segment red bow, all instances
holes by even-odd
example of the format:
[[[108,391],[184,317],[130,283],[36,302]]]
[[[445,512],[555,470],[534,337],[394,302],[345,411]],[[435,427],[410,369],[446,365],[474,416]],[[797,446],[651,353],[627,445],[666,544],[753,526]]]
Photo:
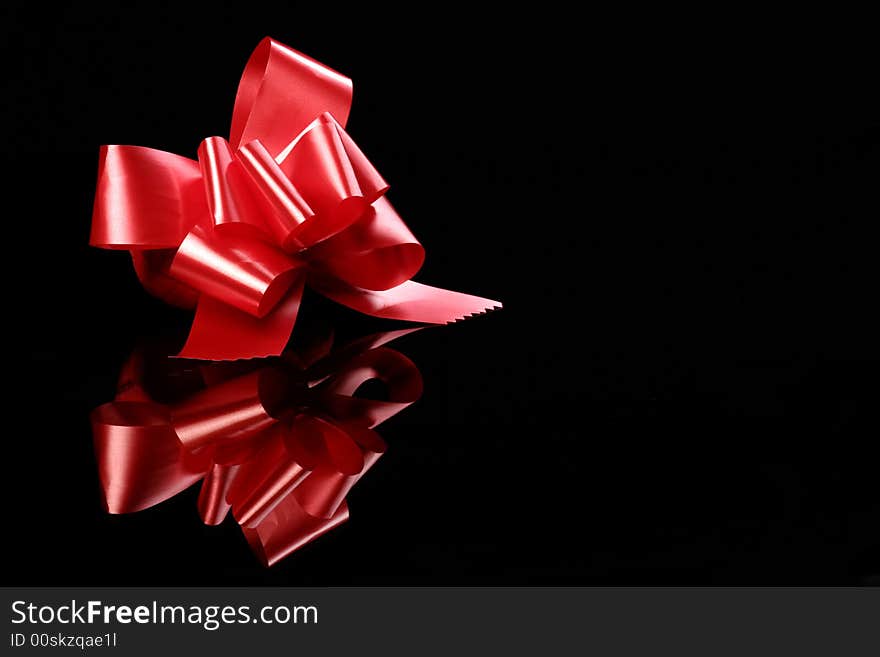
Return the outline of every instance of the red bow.
[[[331,299],[364,313],[382,317],[432,323],[446,323],[502,305],[496,301],[423,285],[410,280],[424,262],[424,250],[383,195],[389,187],[344,129],[352,99],[351,80],[268,37],[256,49],[243,72],[234,107],[230,140],[210,136],[198,148],[198,161],[141,146],[102,146],[90,243],[103,248],[130,250],[139,279],[147,290],[171,304],[197,308],[191,331],[180,357],[220,360],[278,355],[283,350],[294,325],[305,282]]]
[[[121,372],[116,399],[93,410],[92,427],[105,506],[110,513],[127,513],[146,509],[174,496],[202,478],[198,505],[203,521],[211,526],[222,522],[230,510],[255,553],[267,567],[348,519],[347,493],[387,448],[373,428],[413,403],[421,395],[422,383],[417,367],[400,352],[381,346],[410,330],[369,336],[331,354],[329,340],[297,355],[287,352],[274,363],[205,364],[194,367],[179,359],[159,359],[169,370],[160,373],[158,390],[176,385],[172,403],[159,403],[146,384],[148,364],[142,352],[135,352]],[[388,402],[353,396],[359,385],[370,379],[381,379],[388,387]]]

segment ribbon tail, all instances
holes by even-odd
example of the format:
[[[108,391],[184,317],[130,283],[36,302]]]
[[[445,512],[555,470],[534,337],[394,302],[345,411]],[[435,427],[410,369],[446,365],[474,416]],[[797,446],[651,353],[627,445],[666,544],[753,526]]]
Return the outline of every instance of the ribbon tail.
[[[263,318],[258,318],[203,294],[199,300],[189,337],[178,357],[211,360],[227,360],[260,358],[279,355],[287,344],[295,323],[303,293],[304,277],[300,277],[291,287],[282,301]]]
[[[313,287],[329,298],[350,308],[369,315],[385,318],[436,324],[447,324],[503,307],[501,302],[409,281],[388,290],[376,291],[350,286],[334,281],[314,281]]]

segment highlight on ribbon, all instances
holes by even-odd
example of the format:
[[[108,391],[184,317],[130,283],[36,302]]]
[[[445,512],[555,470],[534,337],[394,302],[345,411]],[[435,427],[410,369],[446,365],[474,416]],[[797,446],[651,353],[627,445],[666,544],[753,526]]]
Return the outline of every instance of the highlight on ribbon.
[[[190,333],[179,357],[217,360],[263,357],[281,354],[291,334],[305,285],[354,310],[381,317],[428,323],[448,323],[501,306],[500,302],[412,282],[426,253],[385,196],[389,186],[344,129],[352,101],[352,80],[268,37],[261,42],[246,65],[236,96],[229,140],[210,136],[199,145],[197,161],[159,150],[135,146],[109,145],[101,148],[90,243],[101,248],[129,250],[138,277],[147,291],[173,305],[197,309]]]
[[[311,341],[298,351],[287,351],[279,358],[220,364],[167,358],[147,358],[145,350],[136,350],[123,367],[114,400],[95,409],[90,417],[105,508],[112,514],[136,512],[156,505],[201,481],[198,509],[205,524],[218,525],[231,513],[257,557],[268,567],[349,519],[346,494],[386,451],[386,444],[373,429],[420,398],[423,382],[415,364],[387,343],[418,328],[373,335],[332,350],[332,337]],[[361,396],[358,389],[371,379],[384,382],[388,399],[374,399]]]

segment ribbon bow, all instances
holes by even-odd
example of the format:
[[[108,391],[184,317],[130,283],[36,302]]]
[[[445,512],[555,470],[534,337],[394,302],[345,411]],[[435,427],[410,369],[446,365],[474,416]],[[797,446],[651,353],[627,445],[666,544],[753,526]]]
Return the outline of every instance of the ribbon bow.
[[[245,68],[234,104],[230,140],[211,136],[198,147],[198,161],[144,147],[112,145],[101,148],[90,244],[103,248],[129,250],[140,281],[149,292],[174,305],[197,309],[189,337],[179,357],[219,360],[280,355],[293,329],[305,283],[335,301],[364,313],[381,317],[431,323],[446,323],[502,306],[499,302],[420,284],[410,280],[423,264],[425,251],[386,199],[387,184],[344,129],[352,99],[352,80],[268,37],[259,44]]]
[[[219,525],[230,511],[259,559],[268,567],[348,519],[347,493],[386,450],[386,445],[373,428],[413,403],[421,396],[422,382],[417,367],[398,351],[381,346],[410,330],[373,335],[329,354],[329,340],[302,354],[287,353],[270,363],[251,361],[234,364],[212,363],[194,367],[179,359],[160,359],[166,369],[156,375],[143,351],[135,351],[123,368],[114,401],[94,409],[91,420],[105,507],[111,513],[130,513],[154,506],[202,480],[198,504],[201,519],[208,525]],[[371,378],[383,381],[388,389],[388,401],[355,396],[355,391]]]

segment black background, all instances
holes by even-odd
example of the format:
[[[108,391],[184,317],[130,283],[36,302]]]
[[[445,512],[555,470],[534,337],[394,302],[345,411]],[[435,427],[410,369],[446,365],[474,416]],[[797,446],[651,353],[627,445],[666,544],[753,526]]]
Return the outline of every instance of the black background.
[[[4,175],[6,380],[11,392],[4,411],[4,583],[9,584],[632,584],[848,584],[880,582],[880,487],[877,480],[879,322],[876,315],[880,122],[876,97],[876,49],[856,31],[860,17],[801,24],[789,16],[673,14],[575,17],[543,4],[525,11],[475,17],[473,7],[421,6],[400,12],[367,4],[358,11],[253,2],[186,15],[180,5],[93,9],[77,3],[57,10],[4,6]],[[112,397],[118,368],[137,340],[159,336],[182,341],[189,316],[145,295],[124,255],[87,247],[98,147],[105,142],[146,145],[193,157],[201,138],[226,134],[238,78],[253,47],[268,34],[353,77],[356,92],[348,130],[391,184],[390,197],[429,252],[418,280],[503,300],[504,311],[406,337],[396,345],[423,369],[425,398],[381,428],[392,449],[350,495],[351,522],[266,571],[257,564],[234,522],[205,528],[194,507],[198,488],[132,516],[107,516],[101,509],[87,412]],[[311,296],[303,312],[332,317],[351,336],[400,325],[362,317]]]

